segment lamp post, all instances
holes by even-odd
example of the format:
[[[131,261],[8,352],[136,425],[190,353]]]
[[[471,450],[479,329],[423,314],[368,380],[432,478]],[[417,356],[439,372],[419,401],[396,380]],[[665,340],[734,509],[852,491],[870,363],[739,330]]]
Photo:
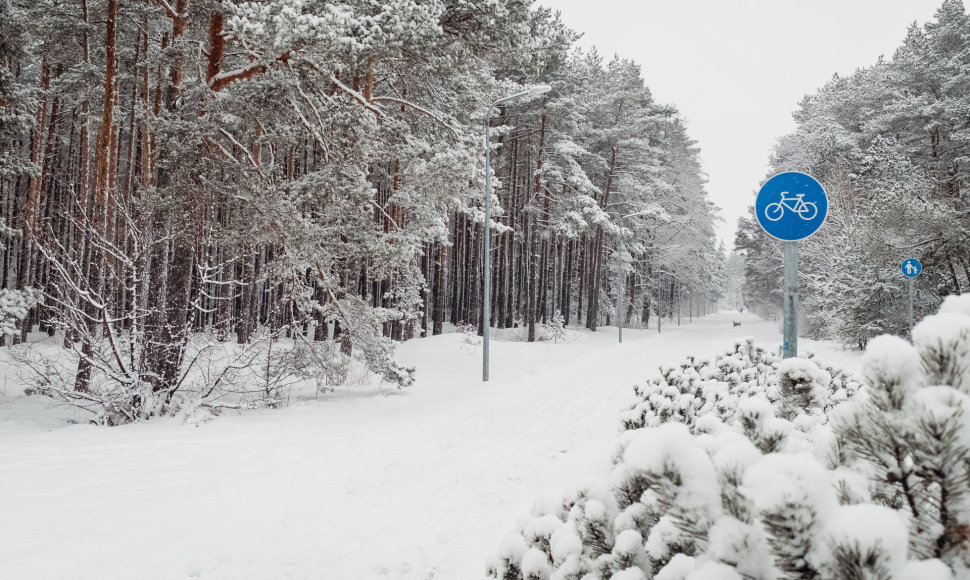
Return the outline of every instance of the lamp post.
[[[549,92],[552,88],[548,85],[537,85],[528,89],[497,100],[489,106],[485,116],[484,126],[486,145],[485,185],[484,199],[483,276],[483,382],[487,382],[489,378],[489,338],[490,316],[490,282],[491,274],[490,241],[491,234],[490,219],[491,190],[490,183],[490,134],[489,130],[491,113],[494,108],[524,98],[536,96]]]
[[[648,213],[652,210],[643,210],[643,211],[627,214],[618,218],[619,234],[618,232],[619,243],[617,275],[618,279],[617,319],[618,329],[618,343],[622,343],[623,316],[622,311],[624,294],[623,257],[624,248],[622,226],[623,220],[632,217]]]

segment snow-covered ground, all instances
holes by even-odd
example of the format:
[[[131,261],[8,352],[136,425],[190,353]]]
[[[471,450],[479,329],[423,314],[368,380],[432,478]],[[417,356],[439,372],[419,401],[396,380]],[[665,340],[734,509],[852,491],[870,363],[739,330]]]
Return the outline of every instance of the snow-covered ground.
[[[172,419],[113,428],[65,424],[70,411],[51,408],[45,398],[19,396],[14,373],[6,371],[6,396],[0,396],[0,579],[257,579],[298,578],[334,580],[483,578],[485,559],[537,496],[560,492],[606,471],[616,440],[619,411],[631,397],[631,385],[655,374],[658,364],[674,364],[687,354],[714,355],[745,335],[773,348],[780,340],[778,324],[735,312],[714,315],[652,330],[624,330],[624,344],[617,344],[615,326],[592,333],[573,329],[563,344],[492,341],[491,382],[481,383],[481,344],[469,344],[463,334],[450,334],[403,343],[398,360],[418,367],[418,382],[408,390],[353,390],[294,404],[282,410],[225,415],[200,425]],[[858,353],[804,340],[799,346],[852,369],[858,367]]]

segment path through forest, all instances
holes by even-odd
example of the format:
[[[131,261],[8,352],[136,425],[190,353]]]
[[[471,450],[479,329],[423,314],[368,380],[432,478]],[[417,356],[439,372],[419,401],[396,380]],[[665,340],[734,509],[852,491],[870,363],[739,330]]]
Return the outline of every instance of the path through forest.
[[[391,579],[470,579],[483,577],[484,561],[536,496],[559,493],[606,469],[617,435],[617,417],[635,382],[655,373],[659,363],[675,363],[686,354],[710,355],[728,348],[735,337],[752,336],[766,345],[779,341],[778,322],[759,321],[745,312],[740,328],[730,324],[739,314],[721,313],[677,327],[624,331],[624,344],[616,345],[616,328],[604,327],[598,332],[572,331],[564,344],[492,341],[492,381],[480,383],[481,345],[468,344],[463,334],[448,334],[402,344],[398,358],[418,367],[418,382],[404,393],[393,390],[341,393],[322,400],[297,403],[283,410],[222,417],[197,425],[167,419],[114,428],[76,425],[41,428],[44,422],[15,416],[46,412],[15,397],[0,398],[0,563],[4,577],[42,579],[243,579],[296,578],[338,580]],[[814,348],[837,362],[856,357],[822,344]]]

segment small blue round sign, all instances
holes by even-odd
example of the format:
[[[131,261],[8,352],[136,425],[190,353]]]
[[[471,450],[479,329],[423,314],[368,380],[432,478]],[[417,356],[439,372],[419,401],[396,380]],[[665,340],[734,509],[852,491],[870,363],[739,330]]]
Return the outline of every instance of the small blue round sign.
[[[796,241],[809,237],[819,229],[825,220],[828,208],[826,193],[819,182],[807,174],[796,172],[786,172],[774,176],[761,187],[756,200],[755,208],[758,221],[762,228],[771,236],[784,241]]]
[[[919,275],[922,269],[921,263],[916,258],[911,258],[903,261],[901,265],[902,274],[909,278],[913,278]]]

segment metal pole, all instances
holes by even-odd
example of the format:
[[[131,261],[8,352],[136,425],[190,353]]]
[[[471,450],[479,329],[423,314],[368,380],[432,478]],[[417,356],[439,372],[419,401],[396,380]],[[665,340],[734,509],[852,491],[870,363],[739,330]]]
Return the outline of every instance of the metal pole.
[[[914,309],[914,283],[915,279],[911,277],[908,280],[909,284],[908,293],[909,294],[908,309],[909,337],[912,344],[913,339],[912,333],[913,331],[913,325],[914,317],[913,313]]]
[[[624,293],[623,282],[623,265],[622,258],[623,248],[622,225],[620,229],[619,240],[618,267],[618,299],[617,310],[618,338],[618,342],[622,344],[622,331],[623,327],[622,310]]]
[[[548,85],[536,85],[531,88],[497,100],[489,106],[486,112],[484,123],[486,143],[485,190],[484,208],[483,263],[483,304],[482,315],[483,337],[483,382],[487,382],[489,378],[489,340],[490,318],[490,296],[491,274],[490,245],[491,230],[490,225],[490,206],[491,200],[490,177],[490,116],[493,109],[501,105],[515,101],[524,97],[536,96],[549,92],[552,88]]]
[[[483,302],[483,382],[487,382],[489,378],[489,340],[490,318],[490,233],[490,203],[491,199],[490,180],[490,116],[492,109],[495,105],[491,105],[485,115],[486,158],[485,173],[484,225],[483,256],[484,267]]]
[[[657,311],[658,333],[659,335],[661,333],[662,319],[663,315],[662,310],[662,280],[660,274],[660,270],[659,249],[657,255],[657,295]]]
[[[798,241],[785,241],[784,246],[784,278],[783,293],[784,297],[783,312],[784,343],[783,358],[797,357],[797,329],[798,307],[798,280],[797,275]]]

